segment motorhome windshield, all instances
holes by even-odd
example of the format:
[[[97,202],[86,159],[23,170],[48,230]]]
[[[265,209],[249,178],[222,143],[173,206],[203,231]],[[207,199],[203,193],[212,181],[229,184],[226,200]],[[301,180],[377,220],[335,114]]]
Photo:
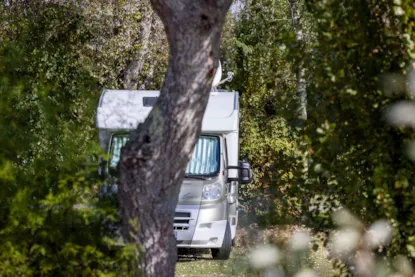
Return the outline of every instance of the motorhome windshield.
[[[196,176],[214,176],[219,173],[220,165],[220,145],[219,138],[215,136],[208,136],[204,135],[199,137],[199,139],[195,147],[192,157],[187,166],[185,173],[187,177]],[[117,165],[120,159],[121,149],[128,141],[128,134],[115,134],[112,138],[110,154],[111,154],[111,158],[109,162],[109,166],[111,171],[116,170]]]

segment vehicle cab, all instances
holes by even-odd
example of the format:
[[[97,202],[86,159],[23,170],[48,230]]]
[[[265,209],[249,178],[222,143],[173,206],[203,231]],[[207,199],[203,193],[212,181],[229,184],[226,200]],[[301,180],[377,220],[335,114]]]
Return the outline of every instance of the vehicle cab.
[[[174,220],[174,230],[178,248],[211,248],[214,259],[228,259],[235,238],[238,221],[238,186],[242,183],[248,183],[252,181],[252,174],[248,162],[239,162],[239,101],[237,92],[217,91],[211,91],[202,125],[202,133],[195,146],[193,154],[185,170],[185,177],[182,183]],[[128,134],[145,120],[156,102],[160,91],[103,90],[97,112],[97,126],[99,130],[99,138],[101,147],[108,152],[110,158],[106,165],[105,172],[110,175],[115,172],[120,158],[121,149],[127,142],[129,138]]]

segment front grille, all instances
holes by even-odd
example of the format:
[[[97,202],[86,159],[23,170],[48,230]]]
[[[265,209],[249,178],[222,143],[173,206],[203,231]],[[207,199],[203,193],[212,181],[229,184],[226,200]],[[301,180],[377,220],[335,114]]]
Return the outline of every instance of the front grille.
[[[174,222],[174,230],[188,230],[189,228],[189,223],[191,219],[191,213],[187,212],[177,212],[175,213]]]
[[[189,212],[175,212],[175,218],[178,217],[184,217],[189,218],[191,217],[191,213]]]

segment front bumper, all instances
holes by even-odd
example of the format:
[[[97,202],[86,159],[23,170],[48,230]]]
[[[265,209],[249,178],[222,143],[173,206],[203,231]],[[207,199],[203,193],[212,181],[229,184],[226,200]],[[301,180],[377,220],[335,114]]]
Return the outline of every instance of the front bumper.
[[[227,220],[221,220],[219,221],[214,221],[198,223],[194,226],[188,230],[175,230],[176,237],[177,241],[177,248],[218,248],[222,247],[224,237],[226,229]],[[189,236],[194,229],[193,236],[190,238]]]

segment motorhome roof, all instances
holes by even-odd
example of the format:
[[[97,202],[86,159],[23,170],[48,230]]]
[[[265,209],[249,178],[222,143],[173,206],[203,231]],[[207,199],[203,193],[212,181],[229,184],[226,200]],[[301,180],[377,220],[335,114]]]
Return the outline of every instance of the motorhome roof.
[[[103,90],[97,112],[97,128],[104,129],[127,130],[136,128],[138,124],[143,122],[150,112],[156,100],[159,95],[159,91],[133,90]],[[239,105],[237,92],[225,92],[211,92],[201,128],[203,132],[229,132],[238,130],[239,120]]]

